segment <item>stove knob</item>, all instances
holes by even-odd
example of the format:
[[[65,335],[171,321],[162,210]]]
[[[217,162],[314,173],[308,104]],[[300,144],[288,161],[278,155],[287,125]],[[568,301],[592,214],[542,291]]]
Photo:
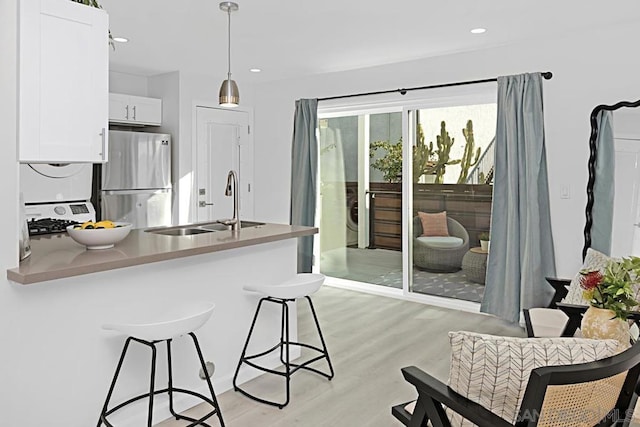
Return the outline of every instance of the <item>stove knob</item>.
[[[62,206],[57,206],[54,208],[54,212],[59,215],[64,215],[66,213],[66,209]]]

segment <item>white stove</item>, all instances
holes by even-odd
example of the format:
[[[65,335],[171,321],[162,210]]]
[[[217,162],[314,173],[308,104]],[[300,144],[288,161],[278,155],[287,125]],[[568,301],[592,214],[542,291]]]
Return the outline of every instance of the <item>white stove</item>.
[[[92,164],[21,164],[20,171],[21,190],[24,196],[25,212],[29,235],[34,235],[65,232],[68,225],[90,221],[94,221],[96,216],[94,206],[87,200],[91,198]]]
[[[25,206],[25,215],[27,219],[28,232],[30,236],[43,234],[47,234],[61,232],[66,232],[66,226],[78,223],[95,220],[95,210],[93,206],[90,202],[61,202],[59,203],[33,204]]]

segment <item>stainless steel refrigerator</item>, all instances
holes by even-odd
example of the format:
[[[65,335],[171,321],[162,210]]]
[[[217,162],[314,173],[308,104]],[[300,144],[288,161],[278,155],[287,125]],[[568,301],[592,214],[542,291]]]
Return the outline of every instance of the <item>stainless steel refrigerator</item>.
[[[102,166],[100,198],[101,218],[132,223],[134,228],[142,228],[166,225],[171,225],[172,197],[171,174],[171,138],[168,134],[122,131],[109,131],[109,161]]]

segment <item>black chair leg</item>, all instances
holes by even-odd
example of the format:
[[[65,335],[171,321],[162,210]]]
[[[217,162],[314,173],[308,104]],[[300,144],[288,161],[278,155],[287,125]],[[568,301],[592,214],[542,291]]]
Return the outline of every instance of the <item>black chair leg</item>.
[[[151,365],[150,382],[149,396],[148,417],[148,421],[147,423],[148,427],[153,427],[152,417],[153,419],[153,407],[155,391],[155,381],[156,359],[156,348],[154,343],[151,343],[152,359]]]
[[[171,344],[172,339],[166,340],[167,354],[168,376],[168,387],[167,391],[169,399],[169,408],[170,412],[175,418],[177,420],[179,419],[179,415],[175,411],[174,407],[173,394],[173,382],[172,367]]]
[[[330,373],[327,377],[330,381],[334,376],[334,371],[329,355],[323,335],[320,326],[316,313],[314,306],[310,297],[306,295],[306,298],[310,307],[313,317],[322,346],[324,357],[325,357],[329,367]]]
[[[238,392],[237,379],[238,375],[242,364],[246,356],[246,351],[248,347],[253,331],[255,327],[258,316],[262,305],[266,298],[262,298],[259,302],[254,315],[247,337],[241,353],[240,359],[237,366],[233,379],[234,390]]]
[[[101,413],[98,422],[97,427],[101,426],[103,422],[106,422],[105,418],[109,403],[122,366],[130,343],[132,339],[130,336],[125,342],[118,364],[116,368],[115,373],[113,378]]]
[[[211,399],[201,394],[194,391],[174,387],[172,367],[171,339],[149,342],[133,337],[128,337],[126,341],[104,405],[99,419],[97,427],[99,427],[103,424],[109,427],[114,427],[107,421],[106,417],[131,403],[147,398],[149,399],[148,410],[147,427],[152,427],[153,423],[153,414],[154,398],[156,394],[168,393],[169,401],[169,408],[172,415],[177,419],[191,421],[187,427],[203,426],[210,427],[205,420],[216,414],[218,417],[221,427],[225,427],[218,402],[215,395],[212,384],[208,375],[206,379],[211,396]],[[127,351],[131,340],[138,342],[151,348],[152,354],[149,392],[136,396],[125,401],[108,410],[108,406]],[[178,414],[174,408],[174,393],[182,393],[191,395],[197,397],[210,404],[215,409],[198,419]],[[157,359],[157,353],[156,344],[166,340],[167,350],[168,376],[168,385],[166,389],[159,390],[155,390],[155,378]],[[193,340],[201,367],[207,372],[205,363],[196,335],[192,332],[189,334]]]
[[[281,408],[289,404],[290,398],[290,382],[291,374],[290,351],[290,345],[289,322],[289,312],[288,308],[287,301],[282,301],[282,313],[285,325],[284,330],[284,341],[281,337],[281,346],[284,346],[286,356],[284,366],[285,371],[286,393],[286,399],[283,405],[279,408]]]
[[[234,390],[256,401],[281,408],[289,404],[290,398],[290,383],[291,377],[298,369],[304,369],[321,375],[330,380],[334,377],[334,371],[314,307],[310,297],[306,296],[311,310],[320,340],[322,344],[322,348],[303,343],[290,341],[289,309],[288,302],[294,302],[296,299],[282,299],[271,297],[266,297],[261,299],[256,310],[233,380]],[[252,355],[247,355],[247,349],[262,306],[265,301],[281,305],[281,326],[279,342],[268,350]],[[285,383],[285,398],[283,402],[270,401],[248,393],[237,384],[237,378],[241,367],[243,363],[253,368],[272,374],[284,377]],[[279,349],[279,358],[283,366],[284,372],[266,368],[255,363],[252,360],[266,355]],[[319,353],[319,355],[299,364],[291,362],[290,355],[290,345],[294,345],[311,349]],[[328,362],[329,374],[308,366],[308,365],[324,358]]]
[[[192,339],[202,368],[205,375],[205,379],[207,383],[211,396],[212,401],[218,418],[220,422],[221,427],[225,427],[220,408],[209,376],[204,358],[196,336],[193,332],[189,333]]]

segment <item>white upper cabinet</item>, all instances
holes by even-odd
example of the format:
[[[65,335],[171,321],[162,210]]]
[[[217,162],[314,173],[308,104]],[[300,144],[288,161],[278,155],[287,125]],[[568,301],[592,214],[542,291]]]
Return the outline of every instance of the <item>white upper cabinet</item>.
[[[19,13],[19,104],[18,108],[19,132],[19,161],[34,163],[85,162],[107,162],[108,112],[108,16],[105,11],[66,0],[20,0]]]
[[[160,99],[113,93],[109,93],[109,122],[114,123],[137,125],[151,125],[160,126],[162,118],[162,100]]]

